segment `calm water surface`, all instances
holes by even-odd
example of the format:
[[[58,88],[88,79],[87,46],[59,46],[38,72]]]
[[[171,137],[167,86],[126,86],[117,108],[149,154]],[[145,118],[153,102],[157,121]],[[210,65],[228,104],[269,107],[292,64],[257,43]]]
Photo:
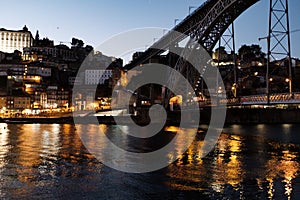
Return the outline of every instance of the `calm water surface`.
[[[97,133],[98,126],[105,130],[109,138],[123,148],[138,152],[143,152],[159,148],[172,139],[177,127],[167,127],[161,135],[146,143],[137,141],[124,136],[116,126],[97,125],[81,125],[79,128],[69,124],[60,125],[56,124],[26,124],[14,125],[0,124],[0,199],[7,199],[146,199],[300,199],[300,125],[258,125],[246,126],[234,125],[225,127],[223,132],[215,148],[209,155],[202,159],[198,156],[202,141],[204,132],[200,131],[188,151],[174,163],[165,168],[155,172],[140,174],[132,174],[116,171],[105,166],[91,155],[85,148],[78,135],[78,131],[86,131],[92,135]],[[183,134],[190,135],[187,129]],[[205,131],[206,126],[200,128]]]

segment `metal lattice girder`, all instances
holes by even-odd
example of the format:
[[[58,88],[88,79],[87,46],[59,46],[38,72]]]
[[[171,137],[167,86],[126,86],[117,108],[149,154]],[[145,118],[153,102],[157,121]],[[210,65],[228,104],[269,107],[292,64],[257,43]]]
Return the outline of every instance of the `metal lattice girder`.
[[[292,68],[290,46],[291,46],[290,41],[289,13],[288,4],[288,0],[270,0],[269,24],[269,33],[267,38],[268,46],[268,50],[267,59],[268,57],[267,66],[267,72],[266,76],[267,84],[267,91],[268,97],[271,90],[271,86],[269,82],[269,77],[279,68],[283,68],[286,74],[288,74],[288,78],[289,90],[290,94],[292,94]],[[271,61],[277,61],[279,62],[278,65],[274,65],[272,72],[269,68]],[[288,67],[284,66],[286,61],[288,61]]]
[[[212,52],[215,45],[221,36],[230,24],[243,12],[254,4],[260,0],[208,0],[201,6],[190,15],[187,17],[180,23],[171,30],[183,33],[179,38],[177,34],[173,34],[172,31],[166,34],[159,40],[155,43],[140,56],[124,67],[130,69],[140,64],[145,62],[155,55],[159,55],[165,51],[155,47],[162,47],[169,48],[173,47],[181,41],[185,39],[184,35],[189,36],[196,39],[208,52]]]
[[[200,44],[202,44],[207,51],[210,52],[212,51],[217,42],[225,31],[236,18],[243,12],[252,5],[258,1],[256,0],[245,0],[241,1],[227,0],[221,0],[214,6],[210,12],[208,17],[199,25],[199,30],[204,30],[202,33],[197,35]]]
[[[278,55],[281,55],[285,57],[290,55],[290,51],[288,43],[290,42],[289,35],[290,30],[289,29],[288,8],[288,1],[286,0],[271,0],[270,3],[270,23],[269,25],[270,51],[272,59],[276,60]]]
[[[182,48],[182,49],[179,55],[180,55],[174,67],[175,70],[180,72],[183,75],[185,75],[185,77],[189,82],[191,85],[195,85],[194,82],[195,82],[194,77],[198,74],[196,70],[193,70],[193,69],[187,61],[196,58],[200,56],[195,55],[195,51],[199,46],[199,45],[195,39],[190,38],[186,46],[186,48]],[[181,91],[186,91],[184,92],[183,93],[183,100],[187,99],[186,95],[192,92],[193,91],[188,91],[187,86],[178,84],[176,83],[178,82],[176,74],[175,74],[173,70],[168,77],[168,85],[177,85],[177,87],[181,87]],[[167,100],[169,99],[171,94],[169,90],[168,89],[165,98]]]

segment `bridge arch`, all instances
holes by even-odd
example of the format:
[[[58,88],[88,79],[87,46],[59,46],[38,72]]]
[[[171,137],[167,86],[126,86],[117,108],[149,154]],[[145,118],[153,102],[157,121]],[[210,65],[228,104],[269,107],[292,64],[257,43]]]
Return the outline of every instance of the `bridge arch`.
[[[237,18],[245,11],[260,0],[208,0],[198,8],[191,14],[188,16],[176,26],[172,30],[182,33],[187,36],[194,38],[205,48],[207,52],[211,53],[214,47],[220,38],[233,21]],[[145,62],[152,57],[160,54],[164,52],[155,48],[157,46],[171,47],[175,44],[185,39],[184,37],[174,38],[171,34],[173,33],[168,33],[160,39],[150,47],[142,54],[125,67],[128,69],[130,69],[140,64]]]

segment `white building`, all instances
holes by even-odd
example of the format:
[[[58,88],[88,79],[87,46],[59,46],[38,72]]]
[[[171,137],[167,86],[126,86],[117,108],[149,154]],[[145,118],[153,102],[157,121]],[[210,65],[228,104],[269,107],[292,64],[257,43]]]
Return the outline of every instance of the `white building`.
[[[100,52],[99,51],[95,51],[94,53],[89,55],[86,59],[86,69],[84,72],[84,81],[85,85],[98,85],[98,84],[102,85],[106,82],[105,81],[111,78],[113,74],[113,68],[109,66],[117,59],[115,57],[111,57],[104,55]]]
[[[107,70],[90,69],[89,70],[85,70],[85,84],[88,85],[95,85],[99,84],[102,85],[106,82],[105,81],[112,77],[112,70],[106,69]]]
[[[0,29],[0,51],[9,53],[13,53],[16,50],[22,52],[24,47],[31,47],[33,44],[34,39],[31,33],[25,25],[24,28],[21,30],[7,30],[3,28]]]

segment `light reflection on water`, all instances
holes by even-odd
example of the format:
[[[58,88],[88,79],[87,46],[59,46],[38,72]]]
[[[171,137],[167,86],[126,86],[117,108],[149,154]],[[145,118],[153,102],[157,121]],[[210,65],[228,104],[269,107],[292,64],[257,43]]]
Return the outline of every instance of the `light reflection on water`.
[[[214,199],[214,198],[253,199],[297,199],[300,194],[300,184],[299,171],[300,173],[299,159],[300,143],[299,126],[295,125],[278,125],[274,126],[266,125],[246,126],[232,125],[224,129],[224,133],[220,137],[215,149],[206,157],[200,161],[196,159],[191,160],[192,155],[197,155],[197,151],[201,145],[202,140],[196,140],[187,152],[186,155],[175,164],[168,166],[168,175],[171,179],[168,184],[173,190],[196,191],[205,191],[206,197]]]
[[[163,135],[153,141],[140,141],[122,134],[117,126],[95,125],[84,125],[76,126],[68,124],[26,124],[14,125],[0,124],[0,198],[29,198],[33,197],[42,198],[67,198],[134,199],[158,199],[162,198],[177,199],[197,199],[201,198],[214,199],[297,199],[300,195],[300,161],[299,157],[300,149],[300,125],[257,125],[247,126],[233,125],[225,127],[214,150],[204,158],[200,158],[205,130],[199,130],[196,138],[185,154],[180,156],[176,162],[161,170],[155,172],[143,174],[130,174],[119,172],[104,166],[89,153],[82,144],[78,133],[85,131],[90,135],[90,145],[94,145],[100,148],[106,148],[104,143],[99,143],[92,139],[97,137],[99,127],[114,142],[121,147],[136,152],[146,152],[160,147],[170,140],[176,133],[177,127],[165,127]],[[177,152],[181,152],[181,146],[178,142],[175,147]],[[189,128],[180,133],[189,135]],[[129,127],[123,127],[122,130],[131,131]],[[170,157],[179,155],[165,155]]]

